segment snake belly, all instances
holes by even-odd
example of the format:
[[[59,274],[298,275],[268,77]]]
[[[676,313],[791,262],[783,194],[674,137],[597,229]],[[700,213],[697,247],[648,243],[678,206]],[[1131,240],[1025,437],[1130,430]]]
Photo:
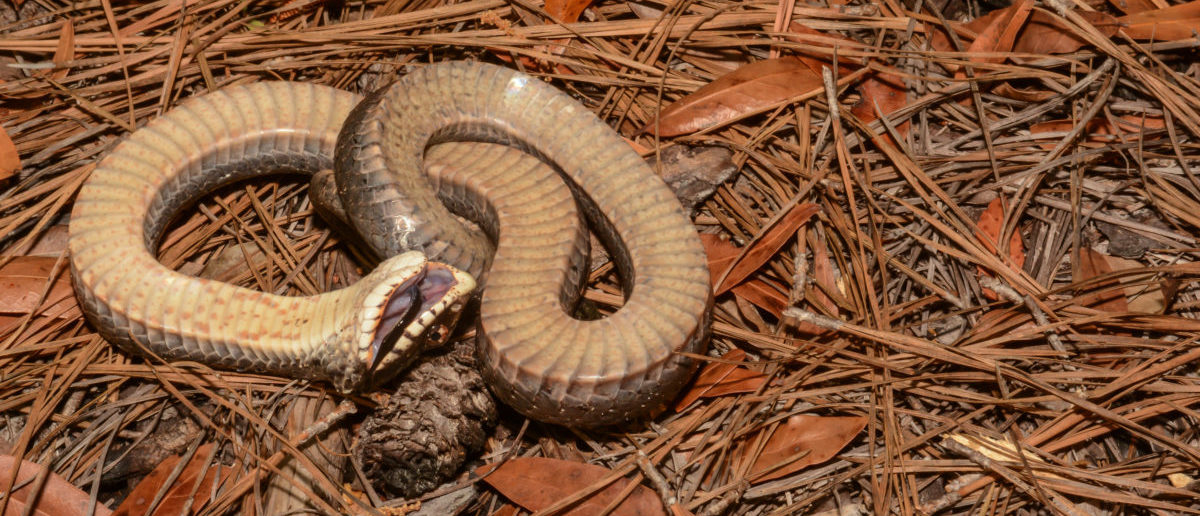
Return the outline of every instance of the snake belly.
[[[503,401],[533,419],[572,426],[597,426],[640,418],[664,408],[691,378],[697,363],[690,355],[705,352],[712,300],[705,255],[695,231],[673,194],[623,139],[576,101],[535,78],[496,66],[453,61],[424,67],[363,101],[348,118],[337,144],[334,173],[341,204],[358,233],[383,257],[411,248],[422,249],[432,259],[472,273],[483,286],[478,333],[479,356],[485,379]],[[587,239],[585,230],[575,225],[580,217],[561,208],[570,202],[542,187],[565,180],[580,202],[581,212],[608,249],[622,279],[626,303],[604,319],[583,321],[568,315],[581,293]],[[498,157],[486,146],[470,148],[442,144],[468,141],[502,144],[539,158]],[[446,207],[475,222],[497,243],[494,253],[488,239],[461,223]],[[456,156],[460,166],[447,173],[430,158]]]
[[[190,360],[216,367],[327,381],[344,392],[361,391],[400,372],[425,347],[429,330],[443,339],[475,284],[471,277],[448,266],[428,262],[420,252],[401,253],[384,261],[369,274],[348,288],[308,297],[280,296],[181,274],[160,264],[151,252],[172,216],[203,194],[227,183],[267,173],[288,172],[312,174],[331,165],[338,130],[360,97],[330,88],[299,83],[273,82],[230,87],[190,99],[130,135],[97,165],[77,196],[69,228],[69,246],[74,287],[85,314],[103,337],[131,352],[150,352],[168,360]]]

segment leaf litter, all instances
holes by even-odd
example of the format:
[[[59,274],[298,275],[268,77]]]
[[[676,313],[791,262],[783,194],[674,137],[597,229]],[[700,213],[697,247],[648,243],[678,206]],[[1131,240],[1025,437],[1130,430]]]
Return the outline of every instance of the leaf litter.
[[[1196,513],[1198,362],[1197,281],[1200,96],[1194,57],[1200,2],[1149,0],[1077,4],[1026,2],[985,12],[966,2],[855,3],[586,1],[502,2],[497,0],[394,2],[161,0],[144,3],[0,2],[0,405],[0,457],[47,467],[43,489],[76,489],[106,507],[131,507],[142,494],[210,515],[250,510],[281,489],[321,513],[410,512],[422,505],[473,514],[659,511],[681,514],[893,513],[898,514],[1039,514]],[[708,251],[716,289],[712,346],[694,386],[652,425],[578,431],[525,423],[509,411],[476,464],[422,501],[396,500],[357,473],[298,453],[307,440],[273,421],[297,403],[324,399],[325,386],[125,355],[106,344],[80,316],[67,291],[65,260],[43,238],[62,230],[79,184],[119,138],[189,96],[240,81],[299,80],[366,92],[415,66],[450,59],[480,59],[522,68],[569,92],[648,154],[673,145],[719,145],[731,149],[740,174],[698,207],[694,220]],[[282,179],[228,187],[181,214],[157,250],[164,264],[196,275],[206,270],[243,286],[302,296],[353,282],[368,265],[356,249],[314,216],[302,185]],[[585,296],[603,312],[622,302],[612,267],[601,263]],[[167,453],[148,466],[131,466],[129,451],[150,438]],[[1139,244],[1117,253],[1115,234]],[[342,416],[331,424],[351,429],[360,419]],[[272,481],[297,468],[303,480]],[[201,428],[167,440],[171,428]]]

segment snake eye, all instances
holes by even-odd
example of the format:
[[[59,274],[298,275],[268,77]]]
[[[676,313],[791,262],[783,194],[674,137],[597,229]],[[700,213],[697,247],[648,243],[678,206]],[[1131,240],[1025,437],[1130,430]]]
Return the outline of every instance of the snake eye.
[[[449,331],[446,326],[439,324],[434,324],[429,328],[428,333],[431,341],[439,344],[445,341],[449,335]]]

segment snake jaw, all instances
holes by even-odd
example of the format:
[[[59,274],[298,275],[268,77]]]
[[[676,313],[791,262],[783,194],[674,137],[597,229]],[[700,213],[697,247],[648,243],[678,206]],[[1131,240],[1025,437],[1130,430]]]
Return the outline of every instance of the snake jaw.
[[[408,252],[386,260],[369,275],[377,283],[361,299],[359,320],[355,323],[358,362],[350,365],[335,382],[342,392],[360,391],[370,386],[383,383],[401,371],[424,350],[443,344],[457,320],[462,308],[475,286],[473,278],[468,274],[446,265],[430,262],[419,252]]]

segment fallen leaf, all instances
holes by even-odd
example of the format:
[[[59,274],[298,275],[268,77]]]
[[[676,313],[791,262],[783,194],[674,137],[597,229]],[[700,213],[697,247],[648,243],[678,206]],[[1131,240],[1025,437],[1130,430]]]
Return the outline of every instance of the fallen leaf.
[[[670,508],[672,516],[693,516],[693,513],[682,506],[678,504],[672,504]]]
[[[991,93],[1008,98],[1033,103],[1039,103],[1051,99],[1059,94],[1053,91],[1035,88],[1019,88],[1014,86],[1007,82],[1001,82],[991,89]]]
[[[1114,287],[1118,284],[1114,279],[1091,288],[1088,293],[1075,298],[1076,302],[1083,306],[1088,306],[1103,311],[1118,313],[1124,313],[1128,311],[1128,305],[1123,291]],[[1113,272],[1106,256],[1088,247],[1083,247],[1080,252],[1079,277],[1075,278],[1075,282],[1080,282]]]
[[[813,265],[813,281],[826,290],[816,289],[808,294],[809,300],[812,304],[824,307],[827,313],[834,316],[839,315],[839,306],[824,291],[845,293],[838,288],[838,283],[825,241],[817,238],[812,248],[813,255],[812,259]]]
[[[876,72],[864,80],[858,87],[862,99],[851,108],[851,112],[860,120],[865,123],[869,123],[877,119],[877,110],[886,116],[908,105],[907,89],[900,76],[882,72]],[[902,138],[906,135],[911,124],[906,120],[894,128]],[[895,147],[895,142],[890,140],[890,134],[886,134],[887,141]]]
[[[981,214],[977,226],[976,236],[980,240],[988,251],[994,254],[999,253],[996,244],[1001,241],[1000,234],[1006,213],[1002,197],[996,197]],[[1013,230],[1008,243],[1008,256],[1015,268],[1020,269],[1024,265],[1026,256],[1024,250],[1022,241],[1018,232]],[[987,288],[982,288],[983,295],[993,300],[998,299],[997,293]],[[991,272],[981,266],[976,268],[981,276],[993,276]]]
[[[979,63],[996,63],[1004,61],[1004,57],[980,55],[987,53],[1004,53],[1012,50],[1019,32],[1028,18],[1033,6],[1032,0],[1022,0],[1018,4],[999,10],[996,16],[991,17],[987,25],[977,33],[976,37],[966,49],[968,60]]]
[[[1073,52],[1088,44],[1085,40],[1077,36],[1055,16],[1043,11],[1033,11],[1028,17],[1023,28],[1018,34],[1007,51],[1034,54]],[[964,45],[969,45],[998,18],[1009,15],[1013,7],[994,10],[967,23],[949,22],[960,33],[959,38]],[[1115,34],[1119,28],[1118,19],[1104,13],[1089,11],[1078,11],[1075,13],[1087,20],[1103,34],[1110,37]],[[930,45],[936,50],[946,52],[955,51],[943,28],[937,25],[931,25]]]
[[[6,514],[31,514],[35,516],[82,516],[90,513],[99,516],[108,516],[114,513],[101,503],[91,504],[90,495],[54,472],[50,472],[40,487],[40,492],[34,493],[35,478],[47,470],[44,466],[7,455],[0,455],[0,486],[16,485],[20,486],[12,492],[12,496],[7,501]],[[35,499],[37,504],[30,508],[28,502]],[[89,508],[94,508],[94,512],[89,512]]]
[[[1036,11],[1030,17],[1013,48],[1014,53],[1041,54],[1072,53],[1090,44],[1070,29],[1057,17],[1042,11]],[[1106,13],[1091,11],[1080,11],[1076,13],[1087,21],[1107,38],[1116,34],[1120,27],[1116,18]]]
[[[544,9],[549,16],[560,23],[572,23],[577,22],[580,16],[585,9],[593,3],[593,0],[546,0]]]
[[[907,105],[907,89],[899,76],[882,72],[877,72],[866,77],[857,87],[863,99],[852,108],[852,112],[863,122],[868,123],[876,119],[875,104],[885,116]],[[863,45],[859,42],[839,35],[826,33],[792,22],[789,26],[788,33],[812,36],[814,38],[800,38],[793,36],[784,35],[785,39],[803,44],[803,48],[793,50],[801,54],[805,49],[824,48],[832,49],[841,42],[852,48],[858,48]],[[821,76],[822,69],[831,65],[831,60],[822,53],[812,52],[811,54],[797,56],[817,77]],[[862,65],[848,57],[839,57],[838,75],[847,75]],[[903,136],[908,131],[909,123],[906,121],[896,129]],[[821,40],[829,40],[828,44]]]
[[[788,300],[787,295],[773,282],[760,279],[756,279],[744,282],[734,287],[731,291],[734,295],[747,301],[765,310],[778,318],[782,317],[783,311],[787,308]]]
[[[826,417],[806,415],[796,415],[788,418],[787,422],[779,425],[771,435],[751,467],[747,477],[751,478],[753,483],[759,483],[783,477],[801,470],[810,465],[822,463],[832,458],[857,437],[867,424],[867,418],[862,416]],[[746,439],[741,450],[743,460],[748,459],[755,439]],[[773,469],[786,461],[791,461],[786,465]],[[806,456],[795,458],[807,450]]]
[[[1017,35],[1028,18],[1033,6],[1032,0],[1021,0],[1018,4],[996,11],[994,16],[984,17],[989,21],[976,35],[965,50],[967,60],[976,63],[1001,63],[1007,58],[1001,54],[1012,51]],[[966,80],[966,70],[953,64],[947,63],[946,67],[954,71],[956,80]],[[959,105],[970,106],[973,102],[973,97],[967,96],[959,100]]]
[[[1124,14],[1132,14],[1140,12],[1153,10],[1161,8],[1165,8],[1169,6],[1164,0],[1109,0],[1108,3]]]
[[[66,77],[71,70],[63,65],[75,58],[75,32],[73,24],[73,19],[67,18],[64,22],[55,52],[52,59],[56,67],[62,67],[50,72],[50,77],[56,80],[60,80]]]
[[[56,258],[64,253],[67,249],[67,244],[69,236],[69,228],[67,224],[55,224],[46,228],[24,249],[14,247],[6,250],[3,254],[46,257]]]
[[[791,21],[787,33],[782,36],[785,40],[800,43],[803,47],[791,50],[797,53],[797,57],[816,75],[820,78],[823,68],[832,66],[831,55],[825,52],[817,52],[816,49],[825,49],[836,50],[843,43],[848,47],[857,49],[865,46],[860,42],[840,35],[823,32]],[[839,56],[838,60],[839,66],[838,75],[846,75],[861,67],[861,63],[849,57]],[[800,37],[796,35],[806,35],[811,37]]]
[[[782,288],[773,283],[760,279],[751,279],[738,284],[729,290],[732,294],[747,301],[772,314],[777,318],[781,318],[783,311],[788,305],[788,299]],[[719,279],[719,275],[740,253],[740,249],[730,242],[722,239],[718,235],[704,234],[699,234],[707,255],[710,274],[710,281],[715,283]],[[826,331],[808,323],[801,323],[796,330],[809,334],[818,334]]]
[[[231,471],[208,463],[214,444],[205,444],[197,449],[157,506],[150,512],[150,505],[159,491],[180,462],[181,457],[177,455],[169,457],[161,462],[137,484],[114,513],[114,516],[132,516],[136,515],[159,516],[171,516],[183,514],[185,505],[190,507],[188,514],[198,513],[208,502],[213,493],[213,485],[221,480],[220,471]],[[202,471],[204,476],[200,478]]]
[[[610,474],[611,470],[604,467],[556,459],[536,457],[520,457],[497,464],[490,464],[479,467],[475,471],[486,482],[507,498],[527,510],[536,512],[594,484]],[[665,516],[665,509],[655,492],[639,484],[628,497],[609,513],[615,516],[636,515]],[[624,491],[631,480],[624,478],[619,478],[602,489],[572,506],[567,510],[556,514],[579,516],[598,514]]]
[[[722,356],[720,362],[712,362],[705,365],[697,375],[691,388],[680,399],[675,406],[676,412],[681,411],[695,401],[701,398],[722,396],[732,394],[755,392],[767,379],[765,374],[728,362],[736,362],[745,361],[746,355],[744,351],[735,348]]]
[[[1134,39],[1160,41],[1171,41],[1191,39],[1196,38],[1200,28],[1200,0],[1194,0],[1190,2],[1165,8],[1135,13],[1117,18],[1125,34]]]
[[[749,248],[741,254],[741,260],[735,258],[727,267],[728,272],[721,274],[725,279],[714,291],[714,295],[720,295],[748,277],[779,252],[780,248],[794,236],[799,227],[821,211],[820,206],[814,203],[799,203],[791,208],[785,215],[776,220],[772,226],[749,244]]]
[[[21,166],[19,155],[16,147],[4,128],[0,127],[0,182],[4,181],[20,170]]]
[[[1127,276],[1123,280],[1129,285],[1123,288],[1127,302],[1127,310],[1132,313],[1161,314],[1166,306],[1166,294],[1161,286],[1145,285],[1154,278],[1154,273],[1146,273],[1142,275]],[[1138,261],[1112,256],[1104,256],[1110,267],[1113,271],[1119,271],[1131,269],[1144,269],[1146,265]]]
[[[1083,134],[1085,139],[1080,145],[1096,148],[1102,147],[1116,142],[1121,142],[1121,135],[1125,136],[1125,141],[1135,141],[1141,133],[1150,130],[1159,130],[1165,128],[1165,120],[1160,117],[1148,117],[1125,115],[1115,119],[1116,127],[1108,119],[1100,118],[1092,118]],[[1071,131],[1077,122],[1073,120],[1053,120],[1030,125],[1030,133],[1036,138],[1039,134],[1048,133],[1063,133]],[[1042,148],[1052,149],[1057,145],[1057,141],[1039,144]],[[1061,136],[1053,136],[1052,139],[1059,140]]]
[[[651,132],[663,137],[677,136],[713,127],[765,109],[790,99],[818,92],[822,89],[821,76],[815,73],[797,57],[788,56],[775,59],[767,59],[745,65],[719,78],[664,108],[659,114],[656,121],[651,121],[641,132]]]
[[[61,318],[73,318],[81,315],[78,308],[70,281],[70,275],[65,261],[49,257],[33,257],[24,256],[13,258],[0,267],[0,315],[16,315],[23,316],[35,311],[41,316]],[[57,262],[60,268],[44,300],[40,297],[45,291]]]

